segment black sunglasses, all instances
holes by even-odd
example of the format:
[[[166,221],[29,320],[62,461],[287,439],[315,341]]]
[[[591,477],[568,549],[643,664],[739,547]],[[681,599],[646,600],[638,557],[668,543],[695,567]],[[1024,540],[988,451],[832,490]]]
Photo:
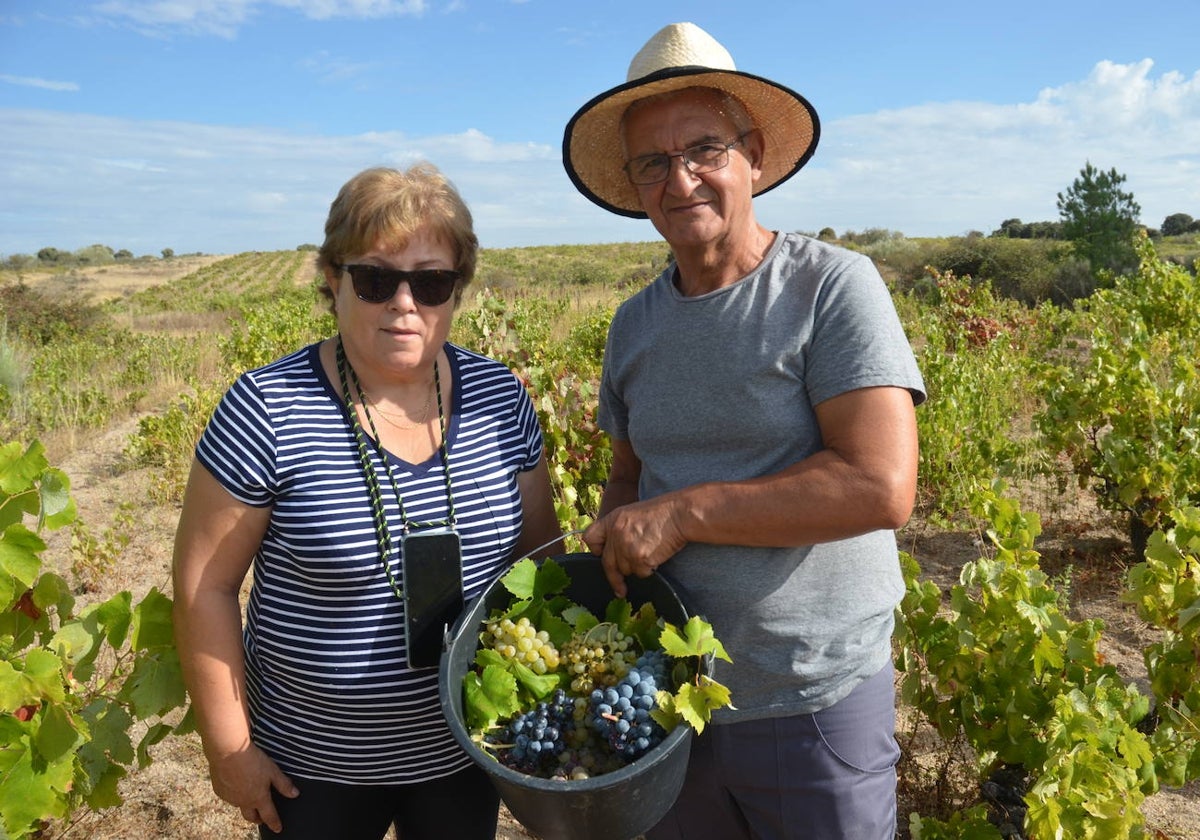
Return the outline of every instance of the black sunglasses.
[[[395,294],[401,282],[408,282],[412,297],[417,303],[427,306],[437,306],[446,302],[451,296],[462,275],[454,270],[435,269],[399,270],[370,265],[343,265],[338,268],[349,272],[356,296],[362,301],[370,303],[383,303],[389,301]]]

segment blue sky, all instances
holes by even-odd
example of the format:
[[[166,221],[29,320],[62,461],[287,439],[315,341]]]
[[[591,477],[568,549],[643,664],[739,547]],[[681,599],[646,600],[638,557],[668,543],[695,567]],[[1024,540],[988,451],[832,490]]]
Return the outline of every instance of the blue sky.
[[[913,237],[989,232],[1008,219],[1056,220],[1056,199],[1087,162],[1123,173],[1150,227],[1177,211],[1200,217],[1200,5],[1193,0],[1160,0],[1138,11],[1127,1],[809,3],[803,0],[657,2],[617,0],[96,0],[4,0],[0,5],[0,254],[34,253],[45,245],[70,250],[98,243],[140,254],[274,250],[320,241],[328,204],[342,183],[364,167],[430,160],[451,176],[472,208],[483,247],[649,240],[657,237],[649,223],[609,215],[575,192],[561,166],[562,127],[583,101],[623,80],[630,59],[657,28],[690,19],[726,45],[740,69],[777,80],[805,94],[822,116],[822,139],[814,159],[788,183],[757,200],[760,220],[771,228],[793,230],[889,228]]]

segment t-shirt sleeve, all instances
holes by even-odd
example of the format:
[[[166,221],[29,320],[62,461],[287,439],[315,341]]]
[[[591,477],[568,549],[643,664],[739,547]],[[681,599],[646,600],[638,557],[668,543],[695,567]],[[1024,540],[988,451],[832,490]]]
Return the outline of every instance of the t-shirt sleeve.
[[[544,448],[544,437],[534,405],[528,393],[514,375],[517,387],[515,413],[517,426],[520,437],[524,444],[524,458],[519,471],[525,472],[536,467],[542,456]]]
[[[911,392],[915,405],[925,400],[924,384],[889,290],[869,259],[855,255],[827,277],[818,298],[806,375],[811,402],[815,405],[846,392],[862,388],[884,386],[904,387]]]
[[[616,347],[621,343],[615,336],[619,333],[621,326],[621,311],[617,310],[610,325],[605,348],[597,410],[597,425],[612,438],[620,440],[628,440],[629,434],[628,425],[629,421],[628,410],[614,383],[614,376]]]
[[[277,495],[276,468],[276,438],[265,401],[259,389],[248,375],[242,375],[226,392],[209,421],[196,447],[196,458],[235,499],[248,505],[262,508],[271,505]]]

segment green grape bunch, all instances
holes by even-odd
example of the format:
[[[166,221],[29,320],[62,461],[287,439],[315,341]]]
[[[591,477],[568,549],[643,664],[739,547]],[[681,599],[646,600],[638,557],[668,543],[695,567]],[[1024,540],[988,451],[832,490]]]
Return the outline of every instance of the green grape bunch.
[[[563,647],[562,655],[571,680],[570,687],[573,694],[586,695],[596,688],[612,686],[623,679],[641,652],[635,640],[620,631],[615,623],[604,622],[594,626],[585,633],[573,635],[569,642]]]
[[[546,631],[539,631],[526,616],[514,621],[508,618],[489,619],[483,638],[488,645],[506,659],[521,663],[540,676],[557,671],[562,660],[559,652]]]

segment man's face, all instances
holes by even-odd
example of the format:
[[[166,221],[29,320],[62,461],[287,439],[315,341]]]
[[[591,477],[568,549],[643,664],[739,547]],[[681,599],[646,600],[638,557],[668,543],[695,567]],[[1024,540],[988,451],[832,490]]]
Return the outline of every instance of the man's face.
[[[665,240],[675,248],[702,246],[745,235],[754,229],[751,201],[753,186],[761,173],[761,133],[752,132],[729,150],[729,163],[721,169],[699,174],[690,172],[679,157],[673,158],[666,181],[637,187],[642,207]],[[624,141],[627,161],[648,154],[666,153],[674,154],[704,143],[729,144],[739,137],[738,127],[731,116],[723,112],[720,97],[713,92],[688,89],[670,97],[636,106],[626,117],[624,124]]]

